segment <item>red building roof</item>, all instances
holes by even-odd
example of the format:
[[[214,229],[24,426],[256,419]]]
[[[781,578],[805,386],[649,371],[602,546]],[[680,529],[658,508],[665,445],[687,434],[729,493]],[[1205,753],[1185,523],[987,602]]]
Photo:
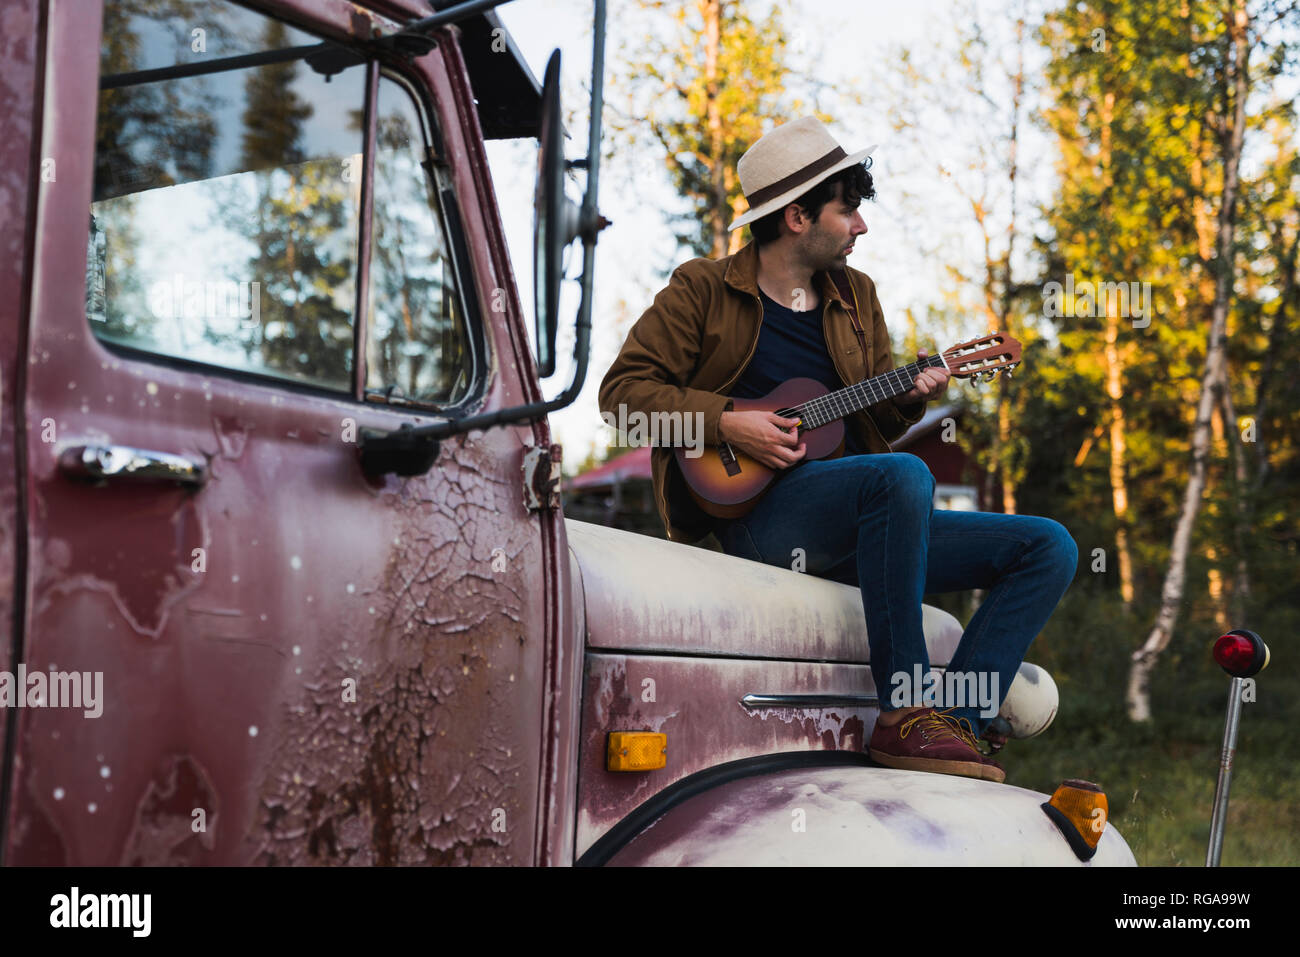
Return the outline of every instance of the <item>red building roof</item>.
[[[631,479],[642,479],[648,482],[652,480],[651,463],[652,447],[646,446],[633,449],[599,466],[577,476],[567,482],[567,488],[576,489],[604,486]]]

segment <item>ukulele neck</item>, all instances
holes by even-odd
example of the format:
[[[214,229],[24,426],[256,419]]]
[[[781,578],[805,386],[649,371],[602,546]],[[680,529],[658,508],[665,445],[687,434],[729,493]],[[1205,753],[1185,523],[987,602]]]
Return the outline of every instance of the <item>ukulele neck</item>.
[[[802,420],[801,430],[815,429],[913,389],[916,376],[926,368],[947,368],[942,355],[933,355],[862,381],[777,413],[785,418],[798,418]]]

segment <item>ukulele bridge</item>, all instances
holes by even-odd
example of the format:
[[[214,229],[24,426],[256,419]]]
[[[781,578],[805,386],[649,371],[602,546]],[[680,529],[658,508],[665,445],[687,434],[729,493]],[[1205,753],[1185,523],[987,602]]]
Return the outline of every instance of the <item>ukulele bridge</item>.
[[[718,446],[718,453],[724,468],[728,476],[731,477],[739,474],[741,469],[733,451],[728,443],[724,442]]]

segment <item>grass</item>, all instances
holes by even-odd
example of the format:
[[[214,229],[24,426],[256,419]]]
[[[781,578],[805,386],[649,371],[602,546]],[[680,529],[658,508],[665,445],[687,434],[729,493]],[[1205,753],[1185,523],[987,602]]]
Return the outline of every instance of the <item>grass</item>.
[[[1103,786],[1110,806],[1110,820],[1125,837],[1140,865],[1202,866],[1205,862],[1230,680],[1210,659],[1210,644],[1220,631],[1210,620],[1185,615],[1155,670],[1151,687],[1152,721],[1137,725],[1127,718],[1124,699],[1131,652],[1143,642],[1154,618],[1154,609],[1127,615],[1118,601],[1085,589],[1072,589],[1026,657],[1051,672],[1060,690],[1060,710],[1053,726],[1037,739],[1010,742],[998,757],[1008,772],[1007,783],[1049,793],[1065,778],[1084,778]],[[1273,662],[1256,679],[1256,701],[1243,704],[1222,858],[1223,865],[1300,865],[1300,748],[1294,725],[1300,682],[1291,651],[1300,616],[1290,608],[1273,608],[1251,618],[1251,626],[1269,643]]]

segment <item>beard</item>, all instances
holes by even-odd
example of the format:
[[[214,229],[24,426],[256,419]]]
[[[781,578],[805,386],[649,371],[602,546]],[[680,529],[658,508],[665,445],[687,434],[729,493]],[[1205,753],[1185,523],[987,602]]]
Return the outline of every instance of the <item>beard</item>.
[[[809,250],[806,259],[808,266],[814,271],[828,271],[842,268],[846,265],[847,255],[845,250],[850,243],[846,242],[842,245],[835,246],[821,243]]]
[[[800,256],[804,264],[813,272],[840,269],[846,265],[846,248],[854,243],[855,237],[839,237],[815,230],[807,235]]]

